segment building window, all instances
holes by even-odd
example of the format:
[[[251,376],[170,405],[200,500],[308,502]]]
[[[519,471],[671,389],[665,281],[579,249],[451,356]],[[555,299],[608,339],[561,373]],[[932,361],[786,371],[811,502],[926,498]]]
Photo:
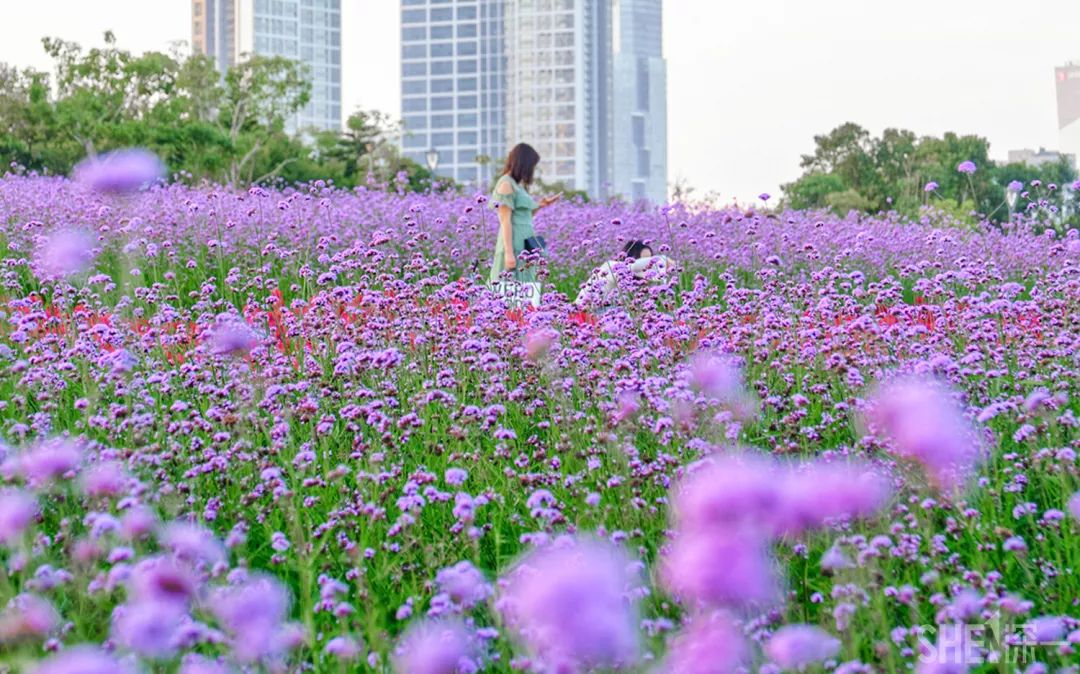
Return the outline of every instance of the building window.
[[[451,146],[453,145],[453,133],[445,132],[440,133],[436,133],[431,136],[431,145],[437,148]]]
[[[453,12],[451,8],[434,8],[430,10],[431,22],[447,22],[453,20]]]
[[[477,26],[474,24],[462,24],[457,27],[457,36],[459,39],[464,38],[473,38],[477,37]]]
[[[457,8],[457,16],[458,20],[468,20],[475,19],[477,15],[476,7],[472,6],[463,6]]]
[[[637,177],[650,177],[650,160],[649,151],[646,149],[639,149],[637,153]]]
[[[636,147],[644,147],[646,143],[645,140],[645,121],[644,117],[640,115],[637,115],[632,118],[632,127],[633,145]]]
[[[408,42],[421,41],[426,39],[427,36],[426,27],[421,26],[419,27],[402,27],[402,42]]]
[[[447,115],[433,115],[431,119],[431,128],[436,129],[448,129],[453,128],[453,115]]]
[[[402,23],[406,24],[413,23],[423,23],[426,19],[426,11],[422,9],[418,9],[414,10],[403,10],[402,15]]]
[[[431,45],[431,58],[447,58],[453,56],[453,45],[450,43],[437,43]]]
[[[405,116],[403,119],[403,125],[408,130],[422,130],[427,128],[427,117],[423,115],[417,115],[415,116]]]
[[[404,45],[402,48],[402,58],[407,60],[410,59],[423,59],[427,57],[427,50],[426,45],[422,44],[417,45]]]
[[[449,96],[444,96],[442,97],[435,97],[431,99],[431,111],[449,111],[453,109],[453,98]]]
[[[431,80],[431,93],[448,93],[453,91],[454,87],[454,80],[450,78],[441,78]]]
[[[432,63],[431,70],[431,75],[447,75],[453,73],[453,61],[449,60],[445,60],[443,61],[437,61]]]
[[[427,71],[427,65],[423,62],[411,62],[409,63],[404,63],[402,67],[402,72],[405,77],[426,75]]]
[[[639,110],[648,111],[650,95],[648,62],[644,59],[638,59],[637,64],[637,106]]]
[[[427,100],[424,98],[404,98],[402,105],[402,110],[407,113],[412,112],[422,112],[427,110]]]
[[[449,40],[453,39],[453,26],[449,25],[444,25],[440,26],[431,26],[431,40]]]

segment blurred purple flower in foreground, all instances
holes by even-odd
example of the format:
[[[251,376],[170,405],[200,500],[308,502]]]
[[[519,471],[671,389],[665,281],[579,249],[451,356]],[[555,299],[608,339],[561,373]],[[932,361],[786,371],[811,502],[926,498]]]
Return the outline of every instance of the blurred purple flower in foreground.
[[[749,660],[749,650],[739,629],[724,614],[717,614],[712,616],[695,618],[686,631],[672,642],[667,659],[661,671],[665,674],[733,674]]]
[[[1080,490],[1072,495],[1068,502],[1067,508],[1073,518],[1080,522]]]
[[[934,181],[928,181],[924,187],[924,190],[927,194],[935,191],[939,188],[939,184]]]
[[[211,603],[211,610],[233,637],[233,653],[242,662],[250,662],[279,651],[278,635],[288,612],[289,593],[275,578],[261,575],[241,585],[222,589],[215,593]]]
[[[22,594],[16,596],[0,616],[0,643],[6,643],[25,638],[37,638],[45,636],[59,624],[60,617],[50,602],[35,595],[29,594]]]
[[[783,626],[772,636],[764,649],[772,661],[786,669],[802,669],[809,665],[823,661],[836,656],[840,648],[840,641],[818,627],[798,624]]]
[[[94,240],[86,232],[76,229],[56,230],[39,249],[37,259],[38,266],[47,278],[63,278],[79,274],[89,267],[94,257]]]
[[[890,440],[897,454],[920,463],[935,486],[946,491],[961,487],[975,468],[980,455],[979,442],[974,430],[946,387],[932,379],[902,378],[882,387],[874,397],[869,418],[872,424]]]
[[[259,339],[251,329],[239,322],[227,321],[219,323],[212,331],[212,354],[228,356],[244,354],[259,344]]]
[[[1007,189],[1009,191],[1018,193],[1024,190],[1024,185],[1021,181],[1013,180],[1008,184]]]
[[[33,496],[23,491],[10,490],[5,492],[0,492],[0,544],[10,545],[18,541],[33,520],[37,512],[37,503]]]
[[[394,658],[394,670],[400,674],[470,674],[479,670],[473,659],[475,654],[470,634],[462,624],[456,621],[421,623],[410,628],[401,639]]]
[[[147,150],[135,148],[115,151],[98,157],[87,158],[74,168],[74,177],[76,181],[98,191],[110,193],[118,193],[136,191],[157,181],[165,176],[165,166],[155,154]]]
[[[603,542],[578,539],[562,539],[548,547],[534,551],[525,558],[501,581],[504,591],[497,604],[507,623],[545,666],[552,671],[576,671],[597,668],[611,668],[634,663],[638,653],[637,621],[633,604],[627,596],[633,582],[629,560],[620,549]]]
[[[43,661],[35,668],[31,670],[32,674],[129,674],[133,669],[100,649],[89,645],[80,645],[69,648]]]
[[[975,173],[977,169],[976,164],[972,161],[968,160],[960,163],[957,167],[957,171],[961,173],[970,175]]]
[[[33,448],[21,458],[20,473],[33,485],[41,485],[64,477],[75,471],[81,461],[82,451],[80,445],[71,439],[58,437],[43,441]]]

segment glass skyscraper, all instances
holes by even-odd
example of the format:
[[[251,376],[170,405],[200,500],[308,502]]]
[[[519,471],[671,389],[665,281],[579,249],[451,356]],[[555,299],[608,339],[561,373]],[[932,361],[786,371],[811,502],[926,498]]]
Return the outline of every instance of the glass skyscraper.
[[[489,181],[512,145],[521,141],[534,145],[542,157],[538,178],[603,197],[615,193],[660,201],[666,196],[666,74],[660,46],[660,0],[402,0],[402,110],[405,132],[401,146],[408,157],[423,164],[428,149],[439,151],[438,173],[462,182]]]
[[[634,200],[646,199],[658,203],[665,201],[667,196],[667,151],[666,62],[661,51],[662,0],[613,0],[613,44],[612,191]]]
[[[296,129],[315,128],[329,130],[341,129],[341,0],[192,0],[192,43],[196,52],[213,56],[222,72],[248,54],[285,57],[307,65],[312,86],[310,102],[289,125]]]
[[[466,184],[489,180],[506,153],[505,104],[504,0],[402,0],[401,17],[402,71],[401,89],[402,115],[405,130],[402,145],[405,156],[423,165],[428,150],[436,150],[439,156],[438,173]]]

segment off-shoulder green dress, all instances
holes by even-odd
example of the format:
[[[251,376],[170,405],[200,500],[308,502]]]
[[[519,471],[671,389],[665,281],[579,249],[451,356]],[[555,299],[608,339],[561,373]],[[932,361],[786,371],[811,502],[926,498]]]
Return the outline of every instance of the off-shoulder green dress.
[[[533,223],[533,212],[537,208],[537,204],[526,191],[510,175],[504,175],[497,182],[491,200],[492,207],[497,210],[501,205],[512,209],[511,222],[512,243],[515,258],[518,258],[525,249],[525,240],[534,236]],[[505,245],[501,223],[498,227],[498,232],[489,282],[495,283],[505,271]],[[525,267],[519,259],[516,269],[512,272],[515,279],[520,282],[536,282],[536,270],[534,266]],[[499,194],[499,187],[507,180],[514,188],[511,194]]]

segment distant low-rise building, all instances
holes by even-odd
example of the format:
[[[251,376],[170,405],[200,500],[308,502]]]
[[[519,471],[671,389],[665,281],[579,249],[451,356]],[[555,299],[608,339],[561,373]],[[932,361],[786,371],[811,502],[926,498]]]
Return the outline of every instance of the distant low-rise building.
[[[1015,163],[1026,164],[1033,167],[1040,167],[1049,164],[1055,164],[1061,161],[1064,157],[1072,166],[1076,167],[1076,155],[1070,154],[1039,148],[1039,151],[1028,149],[1012,150],[1008,152],[1008,163]]]

